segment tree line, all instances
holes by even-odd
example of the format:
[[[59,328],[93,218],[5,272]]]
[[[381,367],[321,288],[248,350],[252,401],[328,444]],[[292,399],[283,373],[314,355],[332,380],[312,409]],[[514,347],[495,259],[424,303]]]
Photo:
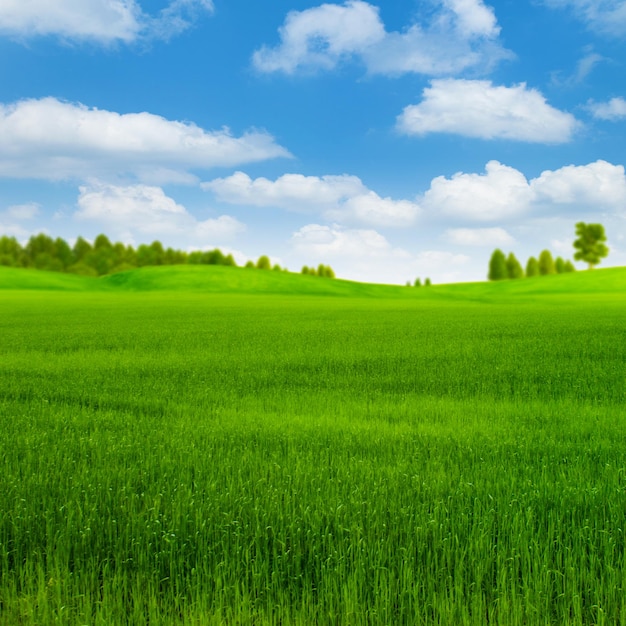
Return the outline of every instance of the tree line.
[[[219,249],[187,252],[170,248],[165,248],[160,241],[154,241],[150,244],[140,244],[137,248],[120,242],[112,243],[105,234],[98,235],[92,243],[79,236],[72,247],[63,239],[59,237],[55,239],[45,234],[41,233],[31,236],[24,247],[14,237],[0,236],[0,266],[4,266],[62,272],[94,277],[147,266],[172,265],[216,265],[238,267],[232,254],[225,254]],[[248,261],[244,267],[264,270],[289,271],[277,264],[272,265],[268,255],[262,255],[256,262]],[[330,266],[321,264],[316,268],[304,266],[301,273],[328,278],[335,278],[335,274]]]
[[[538,258],[531,256],[528,260],[524,269],[521,264],[511,251],[507,257],[500,249],[496,249],[493,253],[490,260],[488,278],[493,281],[495,280],[518,279],[526,277],[574,272],[575,268],[572,262],[568,260],[564,260],[560,257],[554,258],[549,250],[544,250],[539,254]]]
[[[574,272],[575,268],[572,262],[558,257],[554,260],[549,250],[543,250],[538,258],[530,257],[524,270],[512,251],[507,257],[500,249],[496,249],[490,258],[488,276],[489,280],[515,279],[534,276]],[[603,243],[607,240],[604,228],[601,224],[587,224],[579,221],[576,225],[576,233],[577,239],[572,243],[575,250],[574,259],[587,262],[590,270],[609,254],[609,248]]]

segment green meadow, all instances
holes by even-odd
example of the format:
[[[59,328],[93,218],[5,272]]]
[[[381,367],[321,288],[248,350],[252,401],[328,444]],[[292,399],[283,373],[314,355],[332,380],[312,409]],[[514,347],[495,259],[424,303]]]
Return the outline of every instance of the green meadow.
[[[0,267],[0,625],[420,625],[626,625],[626,267],[511,281],[412,288],[361,284],[285,273],[213,266],[135,269],[97,279]]]

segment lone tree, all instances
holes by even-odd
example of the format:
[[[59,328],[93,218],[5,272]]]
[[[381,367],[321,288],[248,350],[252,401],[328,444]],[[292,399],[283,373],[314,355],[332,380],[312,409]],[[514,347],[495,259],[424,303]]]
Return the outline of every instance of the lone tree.
[[[580,260],[588,263],[588,269],[593,269],[594,265],[598,264],[602,259],[608,255],[610,249],[603,243],[607,240],[604,228],[601,224],[587,224],[580,222],[576,224],[576,235],[579,237],[574,241],[573,245],[576,250],[574,257],[575,260]]]
[[[488,278],[490,280],[501,280],[508,279],[508,272],[505,254],[500,249],[496,249],[493,253],[490,260]]]

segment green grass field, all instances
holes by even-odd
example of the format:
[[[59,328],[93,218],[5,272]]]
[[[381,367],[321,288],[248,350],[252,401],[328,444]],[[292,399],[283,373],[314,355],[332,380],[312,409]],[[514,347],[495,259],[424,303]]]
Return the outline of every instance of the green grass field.
[[[283,273],[216,267],[147,268],[96,279],[0,267],[0,625],[302,625],[421,624],[464,625],[626,624],[626,267],[525,280],[416,288],[358,284]]]

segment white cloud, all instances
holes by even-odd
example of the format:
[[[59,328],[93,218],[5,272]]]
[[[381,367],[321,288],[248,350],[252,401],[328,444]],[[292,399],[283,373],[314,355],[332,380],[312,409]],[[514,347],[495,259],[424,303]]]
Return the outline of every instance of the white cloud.
[[[201,184],[204,189],[212,191],[221,200],[229,203],[265,207],[274,207],[294,211],[317,212],[334,221],[363,223],[391,227],[395,226],[402,227],[413,223],[420,211],[419,206],[413,202],[382,197],[367,188],[358,177],[346,175],[317,177],[298,174],[286,174],[273,181],[266,178],[252,179],[241,171],[226,178],[221,178]]]
[[[4,236],[8,237],[12,237],[16,238],[19,242],[25,242],[29,238],[32,233],[27,230],[22,226],[18,224],[0,221],[0,237]],[[44,230],[39,228],[38,232],[42,232]]]
[[[493,228],[474,229],[466,228],[448,229],[444,234],[444,239],[450,243],[456,245],[466,246],[487,247],[511,245],[516,241],[505,229],[498,227]]]
[[[393,245],[382,235],[374,230],[346,229],[336,225],[328,226],[316,224],[308,224],[294,233],[291,240],[293,248],[305,264],[330,263],[340,277],[359,281],[404,284],[408,279],[412,283],[416,276],[429,277],[435,281],[444,282],[459,279],[471,258],[466,255],[436,250],[427,250],[414,254]]]
[[[537,202],[550,203],[557,205],[567,205],[594,210],[611,208],[619,210],[626,206],[626,180],[624,167],[601,160],[582,166],[570,165],[554,171],[544,171],[538,178],[531,180],[531,186]]]
[[[366,193],[349,198],[340,208],[326,212],[326,218],[347,222],[354,222],[370,224],[385,227],[405,227],[414,223],[421,210],[416,203],[405,200],[394,200],[388,197],[383,198],[371,190]]]
[[[452,19],[453,14],[455,16],[458,30],[468,36],[472,36],[481,35],[487,37],[493,37],[499,35],[500,30],[492,8],[485,5],[482,1],[472,0],[443,0],[443,5],[448,8],[451,12],[448,19]]]
[[[551,82],[558,87],[574,87],[584,82],[598,64],[608,61],[606,57],[594,52],[592,46],[585,46],[585,54],[577,63],[575,71],[570,75],[563,77],[563,73],[560,71],[553,72],[551,76]]]
[[[414,264],[415,268],[419,273],[448,272],[450,276],[454,276],[458,273],[458,269],[461,268],[470,261],[470,257],[463,254],[457,254],[446,251],[427,250],[417,254]]]
[[[255,52],[253,62],[257,69],[266,72],[280,71],[291,74],[299,70],[333,69],[342,61],[353,58],[361,60],[370,72],[386,74],[419,73],[431,75],[455,73],[470,68],[487,69],[498,61],[511,55],[501,47],[497,40],[500,31],[493,10],[480,0],[445,0],[427,24],[414,24],[402,32],[387,32],[380,18],[378,7],[360,0],[348,0],[343,5],[325,4],[299,12],[294,10],[288,14],[284,24],[279,30],[280,44],[273,48],[265,46]]]
[[[312,253],[321,257],[367,257],[371,255],[378,256],[389,253],[393,250],[386,238],[374,230],[352,229],[345,229],[337,225],[329,226],[310,224],[303,227],[293,234],[292,242],[296,249]]]
[[[331,264],[337,275],[343,278],[367,282],[402,282],[412,276],[411,264],[412,256],[405,250],[395,247],[382,235],[375,230],[367,229],[347,229],[335,224],[331,226],[315,224],[308,224],[292,234],[291,243],[296,263],[316,266],[318,263]]]
[[[433,179],[430,187],[424,197],[424,206],[431,211],[475,221],[497,221],[517,216],[526,210],[532,200],[532,192],[524,175],[517,170],[495,161],[491,161],[486,165],[485,174],[456,173],[449,179],[442,176]]]
[[[556,239],[552,239],[550,242],[550,249],[555,251],[559,255],[572,255],[572,239],[562,239],[564,240]]]
[[[136,0],[4,0],[0,4],[0,35],[16,36],[27,39],[36,36],[52,35],[71,40],[90,40],[106,44],[118,41],[129,43],[140,37],[145,38],[156,37],[166,39],[181,32],[189,27],[200,12],[212,11],[213,5],[211,0],[174,0],[157,15],[153,16],[144,13]]]
[[[511,87],[495,86],[489,81],[441,79],[432,81],[430,87],[424,90],[422,103],[407,106],[398,118],[397,125],[400,131],[407,134],[420,136],[435,132],[451,133],[483,139],[504,139],[542,143],[562,143],[570,140],[579,123],[572,115],[551,107],[537,90],[529,89],[524,83]]]
[[[464,173],[460,172],[450,178],[438,177],[433,180],[423,199],[423,206],[429,213],[451,216],[471,221],[496,222],[510,219],[533,212],[540,212],[544,215],[560,213],[565,207],[569,210],[611,211],[618,215],[623,213],[626,205],[626,179],[624,167],[600,160],[583,166],[568,166],[555,170],[545,170],[540,176],[529,181],[520,171],[492,160],[486,166],[485,174]],[[468,236],[461,228],[461,237]],[[459,237],[458,228],[452,236]],[[486,229],[493,233],[499,229]]]
[[[300,68],[318,68],[329,69],[335,66],[342,57],[361,51],[382,40],[385,36],[384,26],[380,20],[377,8],[365,2],[353,0],[342,5],[326,4],[299,12],[294,10],[288,14],[284,25],[279,29],[281,44],[276,48],[263,47],[254,53],[253,62],[259,70],[267,72],[280,71],[291,73]]]
[[[555,8],[570,8],[579,19],[587,24],[591,29],[604,34],[620,37],[626,34],[626,3],[622,0],[544,0],[545,5]]]
[[[268,133],[252,131],[235,138],[228,130],[206,131],[192,123],[173,121],[147,112],[124,114],[91,108],[50,98],[27,100],[8,105],[0,104],[0,177],[49,179],[47,180],[99,178],[130,174],[145,182],[178,182],[195,180],[189,170],[234,165],[290,155]]]
[[[214,219],[199,221],[182,206],[166,195],[160,187],[142,185],[120,186],[94,182],[91,186],[81,186],[75,218],[82,221],[92,221],[104,225],[114,237],[133,238],[135,234],[155,236],[167,236],[174,238],[181,236],[198,241],[230,239],[245,229],[245,225],[230,216],[224,215]]]
[[[146,37],[167,40],[181,33],[191,27],[202,13],[212,12],[214,8],[213,0],[173,0],[170,4],[163,9],[156,17],[151,17],[145,18],[145,25]]]
[[[11,219],[14,219],[20,221],[34,219],[40,212],[40,205],[35,202],[11,206],[6,210],[5,215]]]
[[[284,174],[274,181],[261,177],[252,180],[247,174],[239,171],[228,177],[215,179],[201,184],[203,189],[212,191],[220,200],[231,203],[263,207],[271,206],[296,211],[302,210],[308,211],[336,206],[343,199],[368,192],[366,188],[358,177],[345,175],[316,177],[297,174]]]
[[[588,107],[594,118],[605,120],[614,121],[626,118],[626,100],[620,97],[616,97],[604,103],[589,102]]]

